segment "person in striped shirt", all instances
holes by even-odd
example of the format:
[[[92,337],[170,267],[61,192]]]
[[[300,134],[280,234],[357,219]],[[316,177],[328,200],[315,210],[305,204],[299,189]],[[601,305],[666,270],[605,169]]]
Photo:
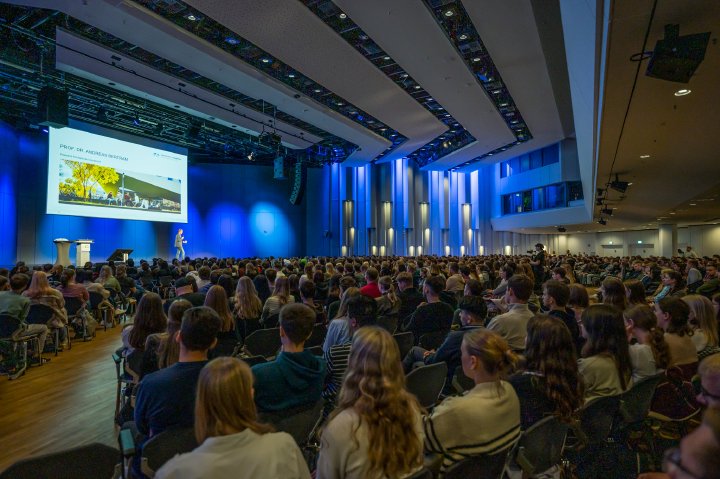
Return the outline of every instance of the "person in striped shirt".
[[[456,462],[475,455],[492,455],[506,451],[513,445],[520,435],[520,403],[512,386],[504,380],[508,372],[515,368],[518,359],[504,339],[496,333],[482,328],[465,333],[461,347],[461,362],[464,374],[475,381],[475,387],[462,396],[448,398],[435,408],[431,415],[424,417],[425,452],[442,455],[442,472]]]

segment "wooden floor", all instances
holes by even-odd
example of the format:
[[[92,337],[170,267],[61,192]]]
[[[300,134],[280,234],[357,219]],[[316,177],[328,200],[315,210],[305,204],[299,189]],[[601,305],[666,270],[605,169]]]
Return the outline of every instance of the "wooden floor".
[[[93,341],[73,343],[72,350],[63,351],[56,357],[52,354],[44,354],[52,360],[42,366],[29,368],[23,377],[10,381],[6,376],[0,376],[0,472],[19,459],[96,442],[117,446],[117,434],[113,421],[115,402],[116,381],[115,370],[111,355],[121,344],[120,335],[120,326],[105,331],[99,328]]]

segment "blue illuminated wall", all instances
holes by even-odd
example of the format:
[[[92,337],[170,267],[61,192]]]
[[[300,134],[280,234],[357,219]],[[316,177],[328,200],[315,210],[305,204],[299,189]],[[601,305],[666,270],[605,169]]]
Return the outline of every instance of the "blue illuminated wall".
[[[129,220],[103,219],[45,214],[47,170],[47,136],[41,133],[18,133],[10,126],[0,122],[0,223],[3,233],[0,237],[0,265],[9,265],[20,259],[32,264],[53,263],[56,258],[53,239],[60,237],[72,239],[88,238],[94,240],[91,257],[92,261],[103,261],[117,248],[129,248],[136,251],[130,257],[137,258],[170,257],[174,255],[173,240],[177,228],[183,226],[187,240],[186,254],[192,257],[203,256],[291,256],[305,254],[305,203],[295,207],[288,202],[288,182],[273,180],[272,167],[228,165],[191,165],[188,172],[189,216],[186,225]]]

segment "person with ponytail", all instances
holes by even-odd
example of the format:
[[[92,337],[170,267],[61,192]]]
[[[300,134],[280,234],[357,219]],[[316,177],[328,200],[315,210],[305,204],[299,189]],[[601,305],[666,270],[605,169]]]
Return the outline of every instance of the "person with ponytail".
[[[583,312],[581,332],[586,341],[581,353],[581,358],[578,362],[579,370],[585,384],[585,402],[601,397],[618,395],[627,390],[631,385],[632,366],[629,353],[629,346],[622,313],[616,307],[606,304],[596,304],[589,307]]]
[[[347,369],[338,398],[338,407],[332,412],[326,425],[321,434],[321,444],[317,467],[317,479],[374,479],[407,477],[423,466],[423,453],[421,409],[416,398],[405,389],[405,376],[400,361],[400,355],[397,343],[385,329],[372,326],[363,326],[354,332]]]
[[[270,426],[258,422],[253,395],[253,377],[249,366],[241,360],[231,357],[220,357],[206,364],[199,373],[195,403],[194,431],[199,446],[191,452],[175,456],[159,469],[155,475],[156,479],[198,479],[211,477],[217,479],[272,478],[307,479],[311,477],[300,450],[291,436],[284,432],[273,433]]]
[[[475,387],[462,396],[447,398],[425,418],[425,452],[442,455],[442,470],[470,456],[501,453],[513,445],[520,433],[520,405],[518,397],[512,385],[504,380],[517,364],[518,358],[512,351],[506,340],[498,334],[483,328],[466,332],[461,345],[461,363],[464,374],[474,381]]]
[[[629,338],[633,338],[638,342],[629,346],[630,357],[632,368],[632,378],[634,382],[660,373],[668,367],[670,362],[670,349],[664,338],[664,330],[658,326],[656,317],[651,307],[647,305],[636,305],[623,312],[624,319]]]
[[[579,374],[573,338],[567,326],[556,318],[544,315],[537,315],[529,321],[526,348],[524,353],[525,363],[523,370],[511,376],[509,380],[520,400],[521,428],[525,430],[548,415],[554,415],[564,422],[571,422],[577,410],[583,405],[583,387]]]
[[[378,309],[378,316],[397,316],[400,310],[401,302],[397,295],[395,287],[390,276],[384,276],[379,279],[378,285],[382,296],[376,298]]]

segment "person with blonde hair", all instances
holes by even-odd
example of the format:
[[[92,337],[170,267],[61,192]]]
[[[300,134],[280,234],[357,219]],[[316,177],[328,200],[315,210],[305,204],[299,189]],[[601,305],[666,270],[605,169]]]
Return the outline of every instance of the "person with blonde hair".
[[[221,286],[217,285],[213,285],[209,289],[206,295],[204,305],[212,309],[217,313],[221,320],[221,328],[217,336],[218,341],[216,347],[211,350],[209,356],[211,359],[219,356],[229,356],[233,354],[239,338],[235,330],[235,324],[233,316],[230,310],[229,303],[225,289]]]
[[[261,328],[260,319],[262,314],[263,304],[258,294],[252,279],[247,276],[243,276],[238,281],[235,292],[234,313],[236,320],[236,329],[240,334],[243,340],[251,333],[256,330]]]
[[[507,341],[497,333],[481,328],[466,333],[461,344],[461,363],[464,374],[473,380],[475,387],[462,396],[447,398],[426,417],[424,423],[426,452],[442,455],[442,471],[469,456],[501,453],[511,447],[520,434],[520,403],[513,386],[504,379],[516,366],[518,358],[512,351]]]
[[[200,372],[197,384],[194,427],[196,439],[200,445],[191,452],[174,457],[158,470],[155,477],[159,479],[197,479],[211,477],[215,479],[270,478],[305,479],[311,477],[302,454],[291,435],[283,432],[273,433],[271,427],[258,422],[253,396],[253,378],[249,366],[238,358],[224,357],[209,362]]]
[[[665,340],[663,329],[658,326],[656,316],[652,308],[646,304],[631,306],[623,314],[625,325],[629,339],[633,338],[638,342],[629,346],[630,359],[632,366],[632,381],[636,382],[646,377],[654,376],[667,368],[670,362],[670,352],[669,347]]]
[[[295,302],[295,298],[290,293],[290,285],[287,277],[282,276],[276,278],[272,295],[266,300],[262,311],[261,322],[264,323],[272,316],[278,314],[281,308],[286,304]]]
[[[61,292],[51,287],[47,278],[47,274],[41,271],[35,271],[32,276],[30,286],[23,292],[23,296],[27,297],[30,301],[30,305],[38,304],[42,304],[52,309],[53,313],[47,324],[48,328],[59,329],[59,337],[61,344],[65,343],[67,339],[65,336],[65,327],[68,322],[68,318],[67,313],[64,307],[65,301]]]
[[[397,316],[400,310],[401,302],[396,293],[396,289],[390,276],[382,276],[378,282],[379,288],[382,295],[376,299],[378,307],[378,316]]]
[[[321,445],[317,468],[317,479],[399,478],[409,475],[423,467],[423,450],[421,410],[416,398],[405,389],[405,376],[401,366],[398,346],[392,336],[383,328],[367,326],[357,330],[353,337],[347,369],[338,399],[338,406],[330,416],[321,436]]]
[[[695,294],[685,296],[681,299],[689,306],[690,313],[689,318],[690,325],[693,330],[693,334],[691,338],[700,359],[718,352],[718,325],[713,306],[711,301],[707,297],[700,295]]]

